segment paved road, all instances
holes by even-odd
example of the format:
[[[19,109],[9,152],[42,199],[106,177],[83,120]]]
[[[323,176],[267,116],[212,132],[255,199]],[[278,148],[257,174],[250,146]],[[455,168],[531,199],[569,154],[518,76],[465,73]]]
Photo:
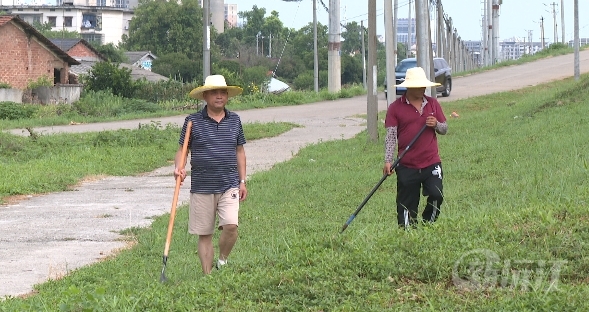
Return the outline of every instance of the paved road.
[[[97,261],[126,247],[116,232],[130,227],[150,225],[150,217],[169,213],[174,186],[172,175],[173,167],[164,167],[142,175],[133,177],[108,177],[83,183],[71,191],[29,197],[18,202],[0,207],[0,297],[21,295],[31,291],[33,285],[54,278],[58,278],[70,271]],[[285,121],[304,125],[277,137],[253,141],[246,144],[249,175],[271,168],[274,164],[288,160],[303,147],[322,141],[351,138],[366,128],[365,120],[357,116],[366,113],[366,97],[353,98],[305,105],[251,110],[238,112],[244,122],[257,122]],[[511,90],[573,76],[573,55],[566,55],[515,67],[510,67],[461,78],[454,78],[454,89],[450,98],[440,98],[442,102],[500,91]],[[149,123],[151,119],[82,125],[34,128],[37,132],[47,134],[62,132],[82,132],[121,129],[136,129],[139,123]],[[589,50],[581,53],[582,73],[589,72]],[[185,116],[158,118],[162,124],[172,123],[181,124]],[[188,199],[188,180],[181,191],[180,204]],[[386,108],[384,97],[380,94],[379,111]],[[16,129],[12,133],[24,135],[24,131]]]

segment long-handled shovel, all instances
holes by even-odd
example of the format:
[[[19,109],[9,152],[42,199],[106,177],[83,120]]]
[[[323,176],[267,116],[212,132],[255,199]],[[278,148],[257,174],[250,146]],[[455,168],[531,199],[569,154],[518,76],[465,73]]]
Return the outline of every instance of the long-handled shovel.
[[[371,191],[354,212],[343,226],[340,232],[340,234],[344,232],[348,226],[354,219],[371,197],[384,181],[388,176],[388,174],[384,174],[380,180],[373,188]],[[428,126],[424,125],[417,134],[398,157],[392,165],[391,168],[395,168],[404,155],[420,136],[426,128]]]
[[[176,179],[175,189],[171,209],[169,222],[165,246],[163,257],[163,266],[160,278],[160,282],[165,282],[167,279],[165,275],[165,271],[168,257],[169,249],[171,241],[174,224],[176,209],[182,179],[179,175]],[[189,140],[191,131],[192,123],[190,120],[187,125],[182,150],[182,154],[180,162],[180,166],[185,166],[187,154]]]

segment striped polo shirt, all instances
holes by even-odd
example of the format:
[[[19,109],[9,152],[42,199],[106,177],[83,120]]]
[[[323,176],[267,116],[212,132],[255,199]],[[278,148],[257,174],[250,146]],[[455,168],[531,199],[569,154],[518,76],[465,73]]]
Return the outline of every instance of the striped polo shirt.
[[[237,161],[236,146],[246,144],[241,121],[238,115],[225,109],[225,117],[219,122],[209,117],[206,106],[202,110],[186,117],[180,136],[179,145],[183,144],[188,121],[192,121],[192,127],[189,141],[191,172],[191,193],[212,194],[221,194],[231,188],[239,187],[239,176],[237,168]]]

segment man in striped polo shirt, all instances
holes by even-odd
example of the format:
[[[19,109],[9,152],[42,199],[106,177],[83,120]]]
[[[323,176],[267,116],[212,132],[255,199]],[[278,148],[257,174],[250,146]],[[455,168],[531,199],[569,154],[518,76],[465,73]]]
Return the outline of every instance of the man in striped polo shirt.
[[[224,265],[237,239],[239,202],[246,199],[247,191],[245,182],[246,176],[246,157],[243,145],[246,143],[240,118],[237,114],[229,111],[225,107],[229,98],[241,94],[242,89],[236,86],[227,86],[223,75],[213,75],[206,78],[204,85],[191,91],[189,96],[205,101],[207,105],[201,110],[186,117],[179,139],[180,146],[176,154],[174,176],[180,176],[183,181],[186,176],[186,171],[181,163],[183,144],[188,122],[193,121],[188,144],[190,153],[191,181],[188,233],[198,235],[198,253],[203,272],[208,275],[211,271],[214,259],[213,236],[217,215],[219,220],[217,229],[222,230],[218,244],[220,253],[215,267]]]

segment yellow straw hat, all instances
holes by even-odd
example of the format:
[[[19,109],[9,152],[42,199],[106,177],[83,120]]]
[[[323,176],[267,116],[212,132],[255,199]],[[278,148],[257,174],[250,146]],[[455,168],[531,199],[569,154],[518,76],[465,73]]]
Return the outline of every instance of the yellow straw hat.
[[[204,100],[203,95],[205,91],[221,89],[227,90],[229,98],[236,96],[242,93],[243,89],[237,86],[227,86],[224,76],[220,75],[209,75],[205,80],[204,85],[196,88],[192,90],[189,94],[190,97],[201,100]]]
[[[420,67],[414,67],[407,70],[406,73],[405,79],[402,84],[395,85],[395,87],[416,88],[439,86],[441,85],[440,83],[432,82],[427,78],[424,70]]]

